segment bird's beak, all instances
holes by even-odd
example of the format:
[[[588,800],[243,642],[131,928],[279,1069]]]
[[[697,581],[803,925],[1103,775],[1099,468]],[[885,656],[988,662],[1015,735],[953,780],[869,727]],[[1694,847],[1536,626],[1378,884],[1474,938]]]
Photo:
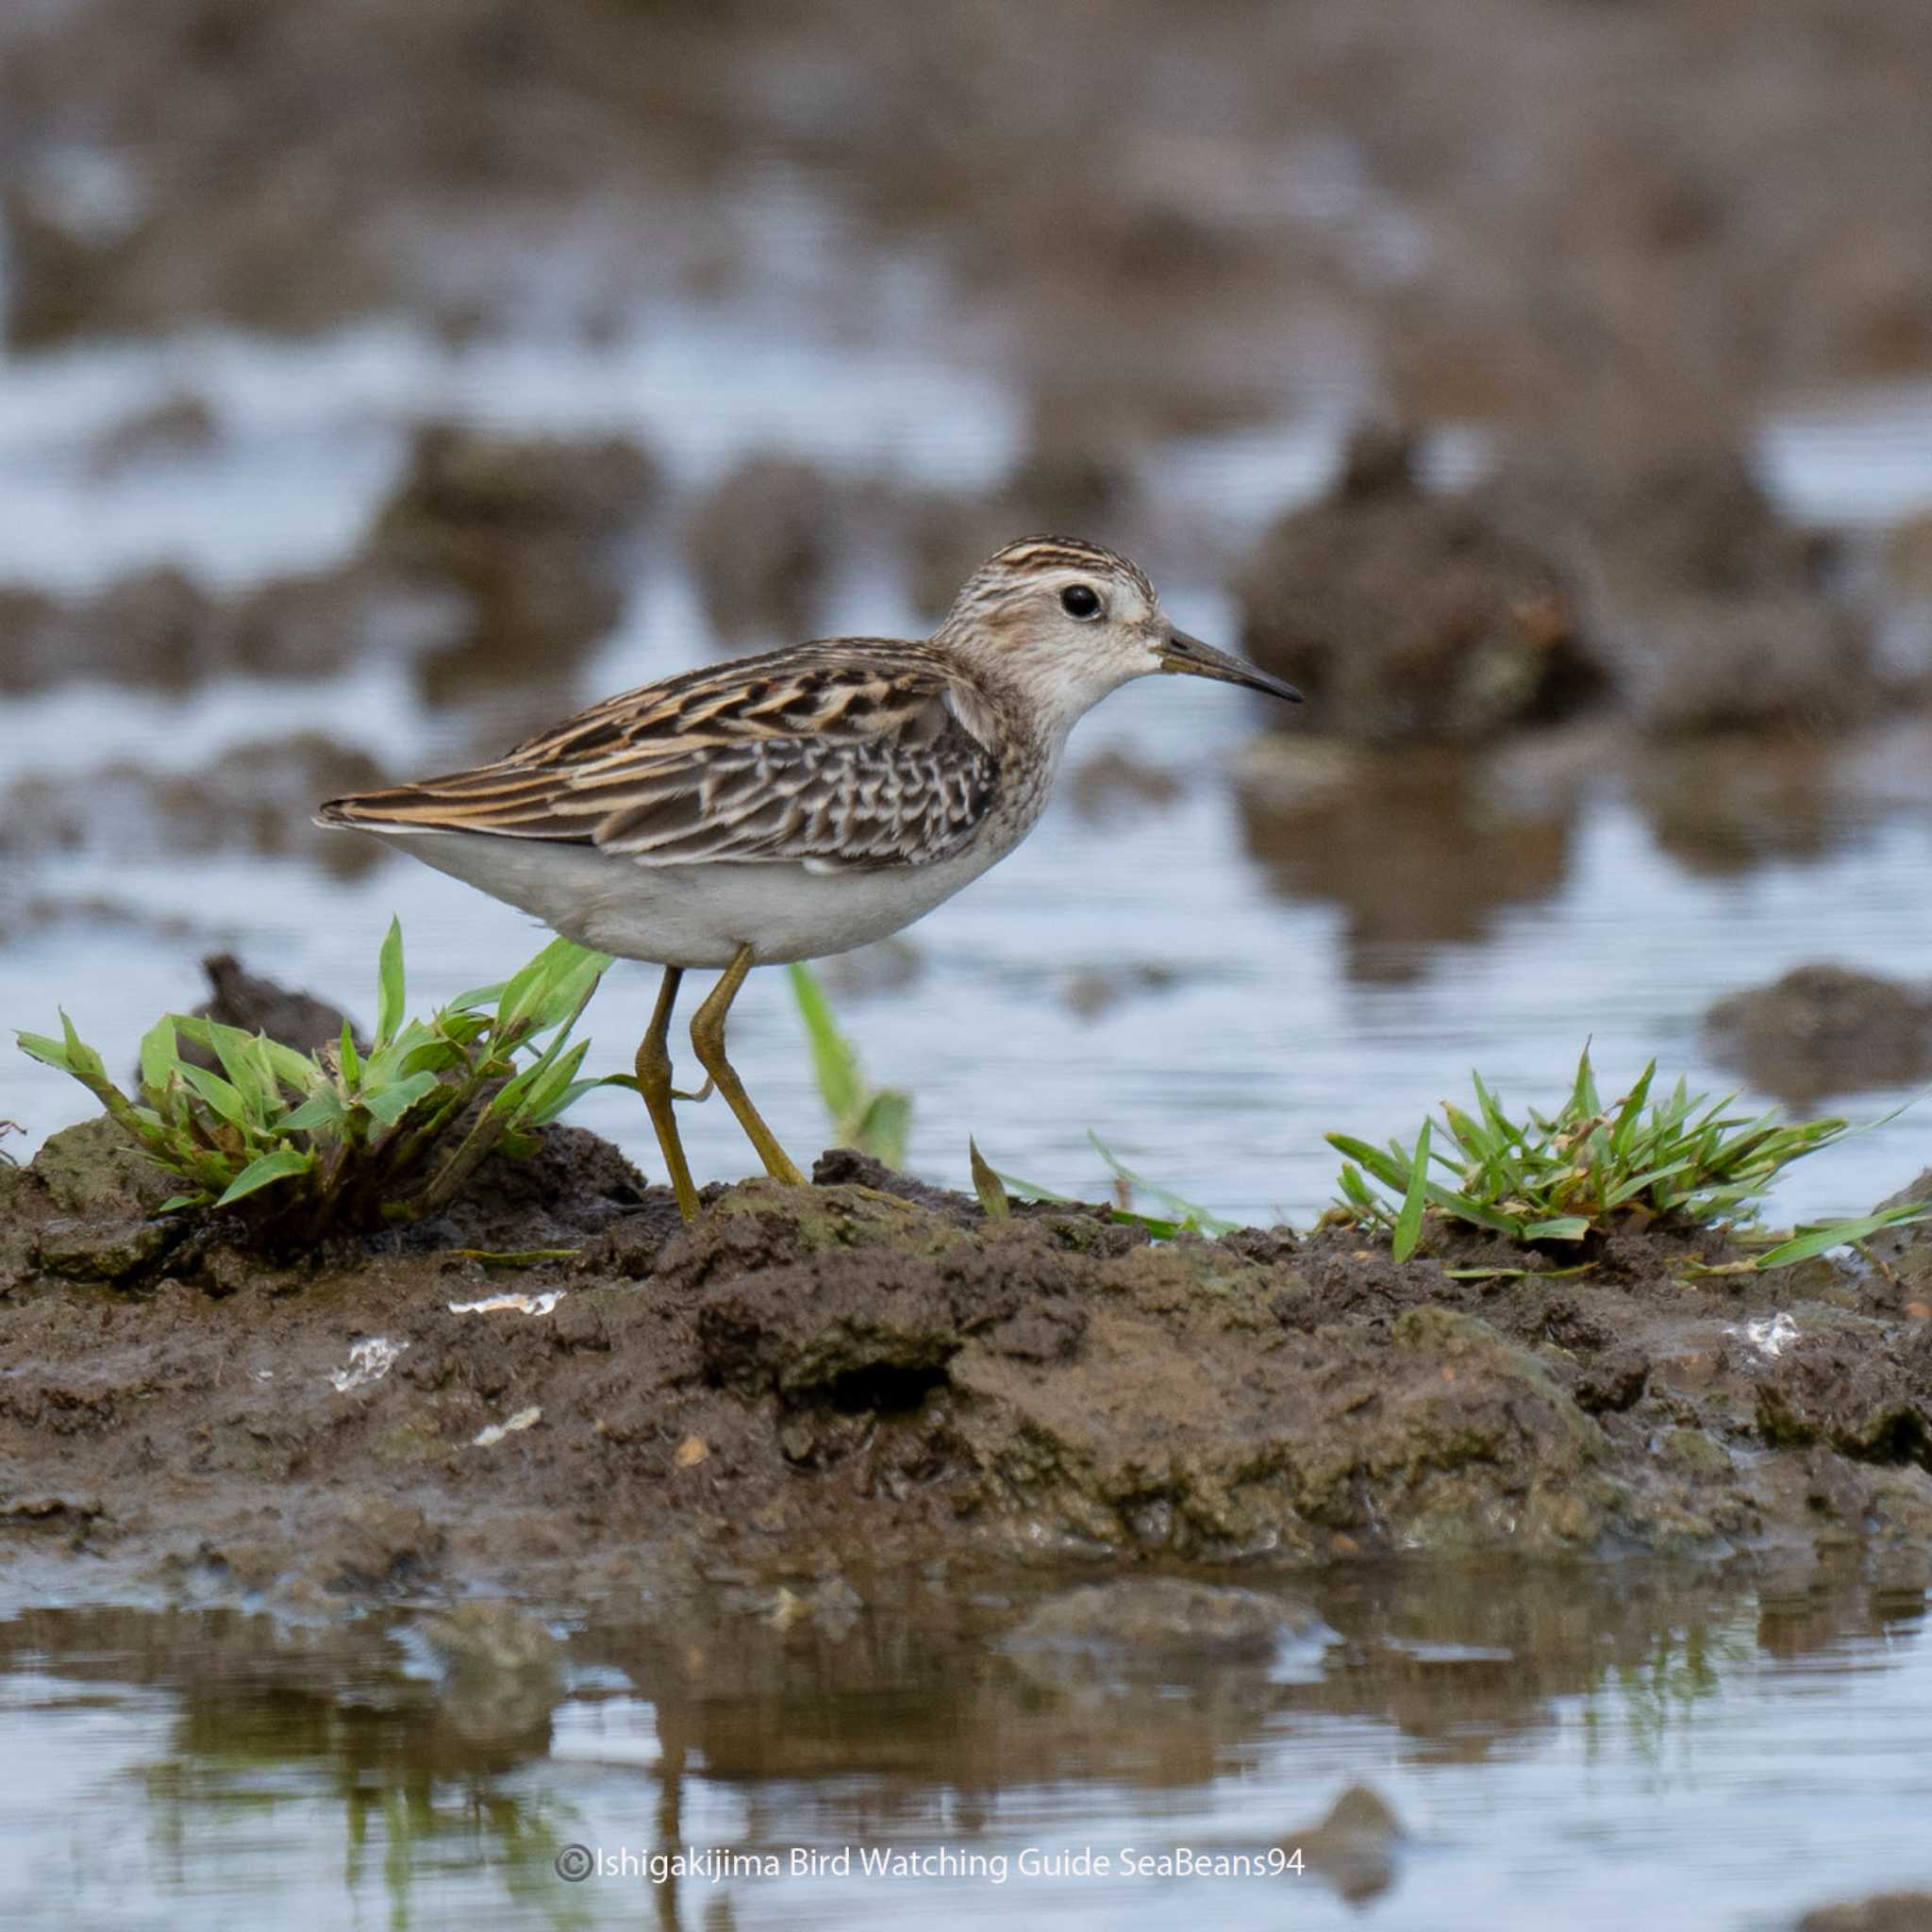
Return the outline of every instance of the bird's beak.
[[[1227,653],[1175,629],[1157,653],[1159,669],[1168,674],[1192,675],[1237,684],[1291,702],[1302,702],[1302,693],[1292,686]]]

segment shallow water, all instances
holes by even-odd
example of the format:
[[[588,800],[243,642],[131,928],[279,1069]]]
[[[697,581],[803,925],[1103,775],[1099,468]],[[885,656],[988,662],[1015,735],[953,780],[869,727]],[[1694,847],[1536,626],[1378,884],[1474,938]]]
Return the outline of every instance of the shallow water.
[[[268,1908],[308,1926],[460,1923],[478,1927],[967,1924],[1171,1926],[1185,1913],[1242,1924],[1543,1927],[1557,1894],[1568,1924],[1774,1928],[1820,1900],[1932,1882],[1932,1667],[1922,1607],[1844,1582],[1781,1598],[1720,1590],[1640,1568],[1566,1575],[1491,1570],[1358,1574],[1298,1587],[1323,1625],[1265,1662],[1168,1670],[1012,1649],[1004,1635],[1050,1581],[1026,1577],[965,1596],[937,1584],[887,1584],[861,1607],[788,1623],[748,1604],[643,1626],[607,1613],[553,1625],[568,1645],[560,1675],[474,1682],[444,1673],[410,1615],[290,1630],[239,1611],[36,1608],[0,1621],[0,1696],[13,1762],[35,1766],[0,1809],[0,1917],[10,1926],[258,1926]],[[1308,1827],[1354,1782],[1372,1786],[1405,1831],[1383,1864],[1326,1860]],[[1123,1857],[1265,1855],[1274,1843],[1305,1849],[1302,1874],[1163,1876]],[[930,1874],[892,1879],[856,1869],[858,1845],[916,1854]],[[654,1885],[640,1861],[678,1846],[705,1857],[697,1876]],[[566,1846],[604,1861],[574,1884],[556,1875]],[[1110,1872],[1065,1870],[1083,1849],[1110,1858]]]
[[[1406,1134],[1476,1067],[1511,1100],[1551,1104],[1587,1038],[1607,1091],[1651,1058],[1721,1094],[1739,1083],[1706,1058],[1697,1031],[1711,999],[1819,957],[1911,979],[1925,962],[1923,882],[1932,857],[1932,762],[1908,726],[1845,760],[1851,780],[1774,788],[1757,803],[1680,824],[1682,779],[1649,787],[1569,774],[1560,741],[1532,759],[1396,789],[1377,781],[1312,814],[1244,805],[1229,773],[1260,719],[1228,689],[1163,678],[1116,694],[1075,733],[1074,763],[1117,747],[1180,780],[1175,802],[1119,805],[1089,820],[1063,792],[1027,845],[913,932],[919,967],[908,985],[835,1001],[873,1078],[914,1093],[913,1167],[963,1186],[969,1133],[1003,1171],[1090,1198],[1109,1185],[1089,1127],[1134,1169],[1231,1219],[1307,1219],[1330,1199],[1337,1163],[1323,1133]],[[0,954],[0,1009],[14,1025],[53,1027],[58,1004],[119,1069],[157,1011],[200,999],[199,955],[217,948],[369,1017],[374,947],[392,910],[404,916],[414,1000],[423,1006],[509,970],[538,940],[521,915],[397,858],[344,881],[311,861],[330,834],[291,856],[157,854],[132,826],[128,847],[59,854],[11,883],[21,896],[79,903],[58,920],[25,920]],[[314,724],[407,771],[467,758],[475,720],[430,713],[402,674],[375,665],[329,685],[217,685],[177,701],[109,691],[62,690],[0,708],[0,770],[60,773],[128,757],[161,770],[190,770],[240,742]],[[827,1138],[783,974],[756,974],[733,1015],[737,1056],[781,1139],[808,1151]],[[1786,1219],[1863,1210],[1926,1165],[1927,1129],[1917,1108],[1793,1170],[1774,1202]],[[577,680],[585,699],[690,662],[700,627],[691,586],[665,562],[641,586],[630,621]],[[84,1097],[64,1076],[10,1056],[0,1070],[0,1115],[23,1122],[31,1141],[80,1115]],[[621,965],[590,1009],[593,1066],[626,1067],[655,984],[649,969]],[[701,1178],[743,1173],[748,1156],[728,1114],[718,1105],[685,1109],[687,1142]],[[620,1141],[655,1176],[657,1151],[634,1100],[593,1094],[575,1118]],[[869,629],[912,622],[890,579],[850,585],[841,615]],[[1212,637],[1231,634],[1232,615],[1209,591],[1176,585],[1168,599],[1183,624]],[[1906,1090],[1862,1096],[1840,1108],[1871,1120],[1913,1096]],[[538,719],[504,717],[504,742]]]
[[[1229,772],[1267,715],[1228,689],[1161,678],[1116,694],[1075,735],[1072,764],[1117,747],[1179,780],[1178,799],[1082,816],[1064,794],[1022,851],[918,928],[911,983],[837,1006],[874,1078],[915,1094],[912,1166],[963,1183],[969,1133],[1004,1171],[1090,1197],[1110,1184],[1088,1130],[1148,1176],[1232,1219],[1308,1218],[1330,1199],[1336,1164],[1323,1133],[1404,1134],[1477,1067],[1512,1100],[1550,1102],[1588,1037],[1607,1089],[1650,1058],[1722,1092],[1737,1083],[1701,1055],[1697,1023],[1711,998],[1815,957],[1909,977],[1923,970],[1932,760],[1908,730],[1844,760],[1857,777],[1785,774],[1779,749],[1713,807],[1697,774],[1593,777],[1557,741],[1511,764],[1390,784],[1385,774],[1316,812],[1241,803]],[[459,349],[400,321],[293,345],[217,333],[0,362],[0,575],[70,590],[164,560],[227,586],[340,560],[398,474],[413,420],[441,412],[525,429],[635,431],[680,485],[700,485],[750,446],[790,447],[837,471],[918,485],[981,486],[1014,460],[1022,421],[998,382],[887,344],[866,353],[754,314],[668,307],[604,345],[489,343]],[[374,946],[393,909],[406,915],[414,998],[424,1004],[508,971],[536,941],[521,916],[397,858],[346,880],[319,864],[328,834],[271,858],[158,854],[139,825],[112,826],[101,841],[0,875],[0,1010],[14,1026],[52,1026],[58,1003],[119,1068],[156,1010],[200,998],[199,955],[216,947],[368,1015]],[[702,659],[711,648],[701,602],[673,545],[642,558],[623,625],[568,680],[515,685],[456,710],[427,706],[403,664],[369,660],[315,684],[218,681],[178,697],[72,686],[0,705],[0,774],[75,774],[121,758],[156,771],[195,771],[240,742],[319,728],[402,774],[463,763],[585,701]],[[1803,513],[1883,523],[1932,502],[1932,392],[1918,388],[1809,404],[1767,421],[1759,441],[1766,479]],[[1324,483],[1346,423],[1341,396],[1330,414],[1177,445],[1157,467],[1170,494],[1237,531]],[[782,975],[756,975],[733,1016],[741,1061],[781,1139],[808,1151],[826,1137]],[[1780,1217],[1862,1210],[1925,1165],[1926,1132],[1916,1111],[1800,1167],[1775,1197]],[[140,462],[104,480],[80,453],[112,423],[185,388],[207,398],[222,432],[211,452]],[[920,626],[891,569],[861,561],[839,587],[827,629],[906,633]],[[72,1083],[9,1054],[0,1063],[0,1112],[38,1139],[83,1110]],[[627,1066],[653,990],[648,970],[624,966],[591,1008],[594,1065]],[[742,1173],[748,1154],[723,1107],[686,1109],[686,1136],[700,1177]],[[641,1108],[617,1093],[591,1096],[579,1116],[658,1172]],[[1216,588],[1170,582],[1165,600],[1188,628],[1231,640],[1236,616]],[[1482,435],[1454,428],[1434,440],[1430,472],[1450,482],[1482,467]],[[1849,1110],[1873,1118],[1911,1095],[1863,1095]]]

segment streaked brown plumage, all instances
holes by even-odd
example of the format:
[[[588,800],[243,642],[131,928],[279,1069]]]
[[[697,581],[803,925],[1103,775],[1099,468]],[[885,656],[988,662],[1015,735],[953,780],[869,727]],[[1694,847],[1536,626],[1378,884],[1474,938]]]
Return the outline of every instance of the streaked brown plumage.
[[[1087,709],[1120,684],[1157,671],[1208,676],[1293,697],[1291,688],[1174,629],[1143,572],[1114,553],[1072,538],[1031,537],[1008,545],[976,572],[930,641],[850,638],[810,642],[674,676],[596,704],[482,767],[327,803],[319,823],[365,830],[528,911],[581,943],[667,968],[657,1008],[637,1062],[638,1078],[686,1218],[698,1203],[675,1124],[667,1031],[681,972],[696,965],[726,969],[691,1024],[696,1052],[774,1176],[803,1179],[750,1104],[724,1052],[725,1012],[750,966],[841,951],[908,925],[1006,855],[1037,823],[1070,729]]]
[[[522,743],[494,764],[333,802],[321,809],[325,823],[350,826],[417,827],[579,843],[650,864],[801,863],[815,871],[928,864],[959,850],[992,808],[1000,780],[999,700],[934,646],[890,640],[849,639],[805,643],[753,659],[693,671],[608,700]]]

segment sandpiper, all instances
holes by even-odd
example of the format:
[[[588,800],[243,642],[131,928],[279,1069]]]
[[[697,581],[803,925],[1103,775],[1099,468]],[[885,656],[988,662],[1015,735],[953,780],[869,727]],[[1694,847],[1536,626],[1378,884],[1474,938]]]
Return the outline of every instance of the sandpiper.
[[[805,1179],[758,1114],[725,1056],[725,1018],[750,968],[836,954],[903,929],[1014,850],[1040,819],[1072,726],[1103,696],[1154,672],[1204,676],[1298,701],[1294,688],[1174,628],[1143,571],[1111,550],[1077,540],[1042,535],[1008,543],[974,574],[928,641],[849,637],[814,641],[679,675],[608,699],[528,740],[491,765],[325,803],[317,823],[366,831],[519,908],[580,944],[665,969],[653,1015],[636,1059],[637,1078],[685,1220],[699,1203],[675,1124],[668,1030],[683,973],[724,969],[691,1023],[693,1050],[774,1177],[801,1186]]]

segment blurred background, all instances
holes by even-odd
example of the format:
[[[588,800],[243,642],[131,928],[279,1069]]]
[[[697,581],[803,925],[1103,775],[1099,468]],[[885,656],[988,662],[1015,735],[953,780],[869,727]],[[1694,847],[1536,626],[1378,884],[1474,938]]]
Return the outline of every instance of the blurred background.
[[[507,972],[537,944],[517,913],[307,818],[323,796],[482,758],[596,695],[806,634],[924,632],[978,558],[1013,534],[1055,527],[1118,544],[1150,569],[1178,622],[1297,680],[1311,702],[1284,719],[1223,688],[1152,679],[1089,719],[1051,817],[1021,853],[901,941],[824,968],[872,1076],[914,1093],[913,1167],[960,1182],[969,1129],[998,1166],[1075,1192],[1107,1185],[1088,1127],[1145,1173],[1239,1218],[1316,1212],[1336,1169],[1323,1131],[1406,1132],[1476,1066],[1512,1100],[1553,1101],[1587,1036],[1610,1090],[1648,1058],[1772,1104],[1876,1113],[1932,1077],[1925,901],[1932,823],[1932,64],[1923,0],[995,0],[935,9],[868,0],[14,0],[0,12],[0,1017],[42,1029],[61,1006],[118,1068],[155,1012],[201,1000],[212,953],[371,1016],[375,943],[401,912],[417,1006]],[[737,1056],[774,1126],[802,1154],[826,1138],[784,977],[762,974],[736,1009]],[[1780,1212],[1858,1211],[1927,1164],[1923,1108],[1793,1172]],[[88,1108],[77,1088],[7,1051],[0,1108],[36,1139]],[[620,967],[591,1008],[592,1068],[629,1064],[653,975]],[[685,1127],[702,1178],[743,1171],[736,1127],[709,1107]],[[658,1171],[641,1108],[605,1092],[579,1116]]]

